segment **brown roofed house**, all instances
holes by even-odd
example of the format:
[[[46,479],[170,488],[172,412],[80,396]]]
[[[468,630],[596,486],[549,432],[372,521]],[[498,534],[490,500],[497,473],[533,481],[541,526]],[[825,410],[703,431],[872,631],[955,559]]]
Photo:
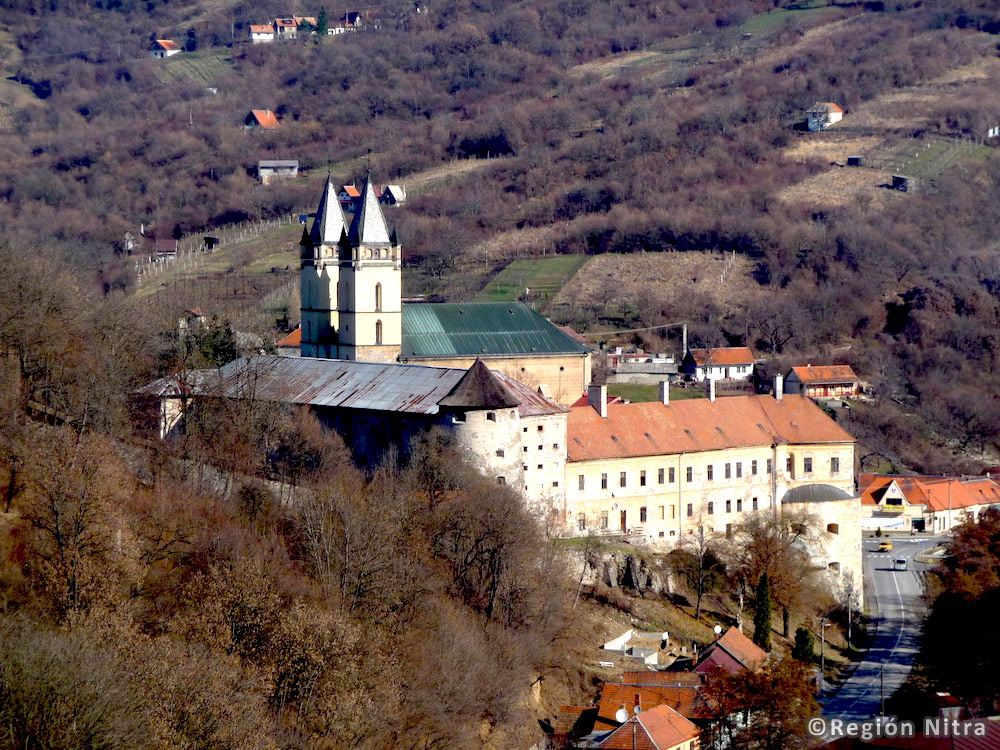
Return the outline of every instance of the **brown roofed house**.
[[[594,747],[610,750],[696,750],[700,747],[699,739],[701,730],[693,723],[666,705],[659,705],[630,716],[627,721],[615,730],[595,743]]]
[[[713,669],[721,669],[726,672],[733,674],[746,670],[755,671],[761,668],[767,658],[767,653],[755,644],[735,627],[731,627],[718,639],[707,647],[700,657],[693,670],[698,673],[706,673]]]
[[[280,124],[274,113],[268,108],[263,110],[252,110],[247,116],[244,121],[244,127],[247,129],[257,129],[272,130],[280,128]]]
[[[681,373],[700,383],[708,379],[723,379],[746,380],[752,377],[756,359],[749,347],[723,347],[706,349],[692,349],[687,352],[681,364]]]
[[[805,365],[791,368],[785,378],[785,389],[786,393],[804,395],[813,399],[834,398],[854,398],[860,394],[860,382],[850,365]]]

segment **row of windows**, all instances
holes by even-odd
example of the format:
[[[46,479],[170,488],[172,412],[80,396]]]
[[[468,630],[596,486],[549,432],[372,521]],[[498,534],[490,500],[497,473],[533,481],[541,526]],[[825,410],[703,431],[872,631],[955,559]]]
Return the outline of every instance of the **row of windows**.
[[[552,450],[559,451],[559,443],[552,443]],[[541,451],[544,450],[544,444],[538,444],[537,450]],[[523,450],[525,452],[529,452],[529,447],[524,445]]]
[[[732,479],[735,471],[735,478],[743,478],[743,462],[728,462],[723,465],[724,479]],[[657,469],[657,484],[675,483],[675,467]],[[830,475],[837,475],[840,470],[840,459],[833,456],[830,460]],[[803,460],[803,472],[809,474],[813,472],[813,459],[806,456]],[[758,476],[758,460],[750,460],[749,465],[749,476]],[[786,471],[794,477],[794,456],[787,456]],[[648,486],[647,470],[639,470],[639,486]],[[687,466],[685,476],[686,482],[690,483],[694,482],[694,470],[693,466]],[[618,487],[627,487],[627,472],[623,471],[619,473]],[[706,477],[708,481],[714,481],[714,464],[708,464],[706,468]],[[601,489],[608,489],[609,485],[608,473],[601,473]],[[578,474],[578,490],[585,490],[586,481],[584,474]],[[773,471],[773,459],[767,458],[765,466],[766,475],[770,475]],[[558,448],[554,443],[553,448]]]
[[[689,519],[694,516],[694,503],[688,503],[686,507],[686,515]],[[715,501],[707,501],[707,514],[712,516],[715,512]],[[750,510],[755,511],[759,510],[759,502],[757,497],[751,498],[751,505]],[[725,500],[725,512],[729,513],[733,512],[733,500]],[[743,499],[736,499],[735,504],[736,512],[743,512]]]

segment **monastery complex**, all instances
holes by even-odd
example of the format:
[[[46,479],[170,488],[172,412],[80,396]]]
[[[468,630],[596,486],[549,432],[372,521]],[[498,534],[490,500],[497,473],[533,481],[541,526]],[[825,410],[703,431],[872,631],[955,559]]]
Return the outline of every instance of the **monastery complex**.
[[[165,436],[182,424],[183,406],[192,394],[245,399],[251,383],[255,399],[308,407],[343,436],[360,466],[375,466],[390,448],[404,456],[414,435],[433,426],[451,430],[478,468],[498,483],[518,489],[551,530],[567,535],[594,533],[623,534],[654,546],[670,546],[698,528],[728,536],[752,512],[808,514],[815,529],[806,544],[816,565],[827,569],[835,581],[861,581],[861,502],[854,488],[854,439],[805,396],[784,394],[778,377],[774,395],[713,396],[670,403],[668,384],[661,383],[659,402],[609,404],[605,386],[590,384],[590,354],[582,342],[521,303],[438,304],[402,302],[401,241],[390,228],[368,180],[351,219],[343,213],[332,180],[326,185],[314,222],[301,238],[301,349],[299,357],[258,356],[237,360],[218,370],[189,373],[184,384],[163,378],[142,391],[157,404],[160,435]]]

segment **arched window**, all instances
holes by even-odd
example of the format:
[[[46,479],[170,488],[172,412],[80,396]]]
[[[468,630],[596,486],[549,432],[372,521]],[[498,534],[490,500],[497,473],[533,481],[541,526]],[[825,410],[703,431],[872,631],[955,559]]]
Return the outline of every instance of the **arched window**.
[[[381,283],[376,283],[375,288],[375,311],[381,311],[382,307],[382,287]]]
[[[375,343],[378,345],[382,344],[383,330],[382,320],[377,320],[375,326]]]

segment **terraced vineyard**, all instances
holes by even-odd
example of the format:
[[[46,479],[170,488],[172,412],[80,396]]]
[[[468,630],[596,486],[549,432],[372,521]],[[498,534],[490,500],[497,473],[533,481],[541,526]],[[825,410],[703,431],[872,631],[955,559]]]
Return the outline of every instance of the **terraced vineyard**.
[[[515,260],[500,272],[474,299],[479,302],[516,300],[525,297],[532,299],[552,299],[589,259],[586,255],[568,255],[543,258]]]
[[[911,139],[872,156],[869,160],[868,166],[896,174],[932,181],[939,176],[958,160],[974,159],[981,160],[988,158],[992,153],[991,149],[976,142],[938,136],[932,136],[920,139]]]
[[[167,81],[173,80],[183,82],[202,83],[208,85],[215,83],[232,70],[232,61],[229,56],[229,50],[223,48],[200,52],[182,53],[161,61],[160,76]]]

